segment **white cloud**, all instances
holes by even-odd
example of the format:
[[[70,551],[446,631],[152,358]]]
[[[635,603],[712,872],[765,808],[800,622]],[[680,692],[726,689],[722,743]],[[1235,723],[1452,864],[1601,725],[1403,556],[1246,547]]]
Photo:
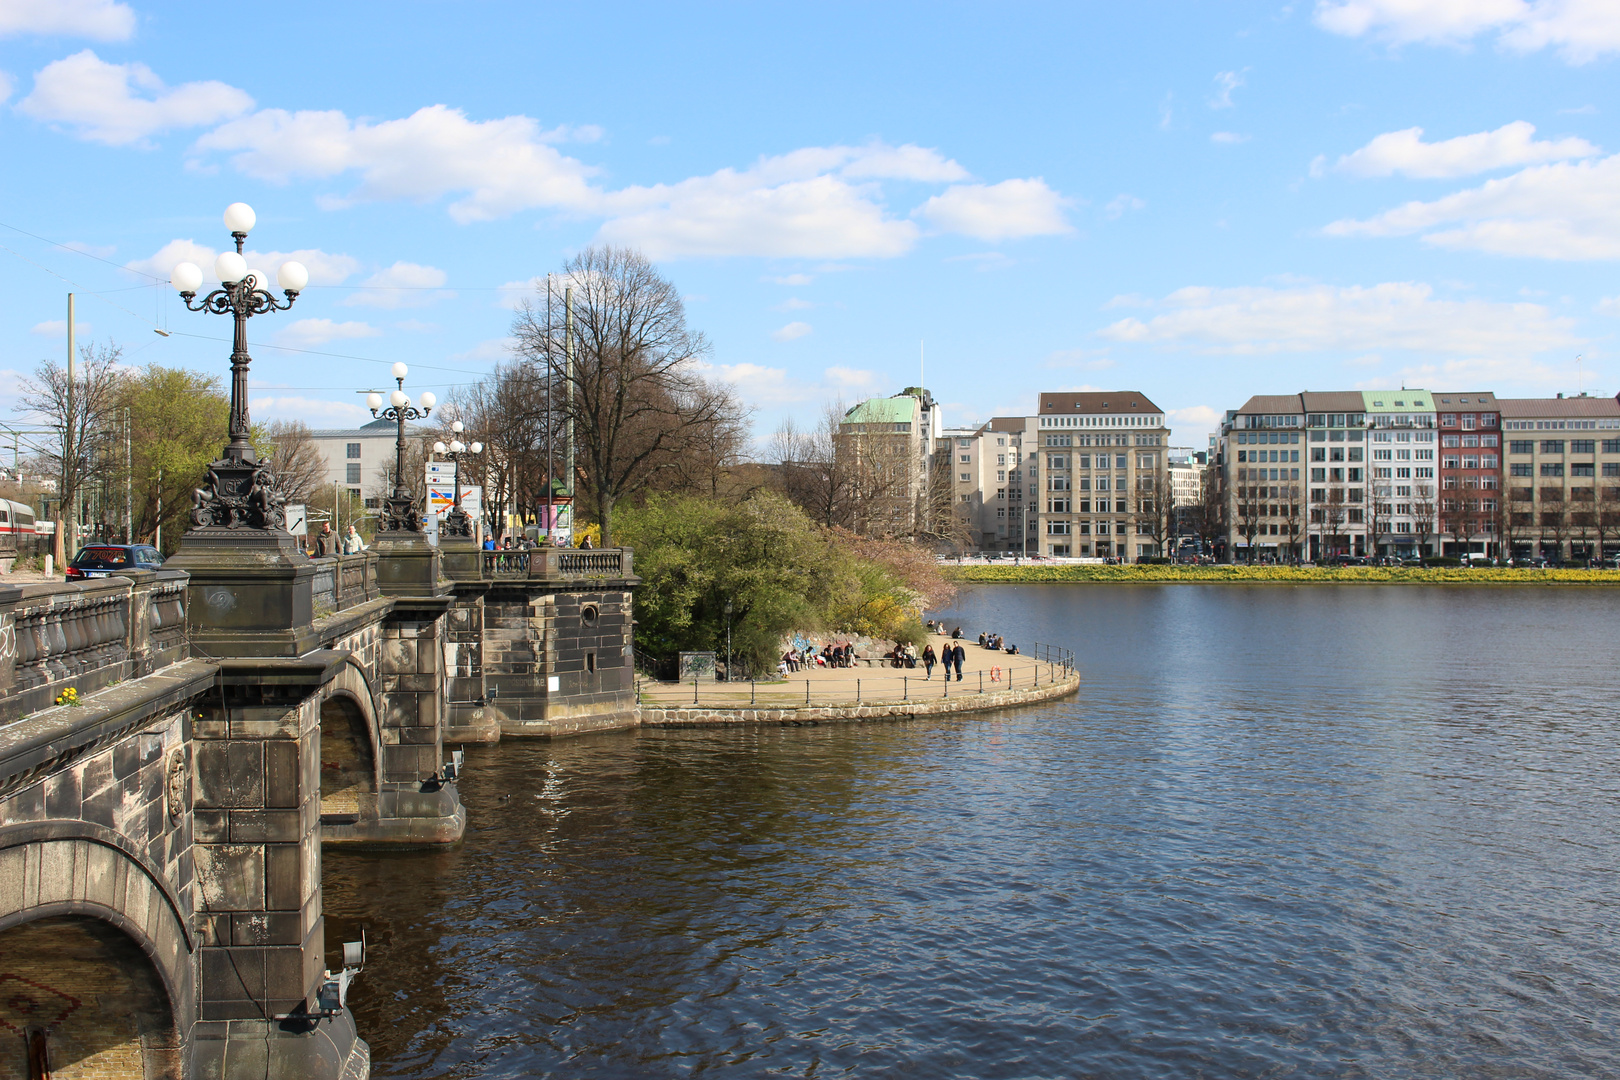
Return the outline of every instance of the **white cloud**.
[[[1063,368],[1073,368],[1089,370],[1102,370],[1113,367],[1116,362],[1105,350],[1075,348],[1055,351],[1049,354],[1044,363],[1045,367],[1054,369]]]
[[[406,319],[395,324],[396,329],[409,333],[418,333],[422,334],[435,333],[440,329],[438,324],[411,319]]]
[[[745,255],[806,258],[895,257],[910,251],[919,234],[914,223],[888,218],[873,189],[831,174],[774,183],[759,170],[725,171],[672,184],[617,192],[610,200],[615,205],[645,204],[644,208],[613,216],[599,229],[600,240],[639,247],[652,259],[670,259],[685,256],[724,256]]]
[[[812,333],[812,327],[807,322],[795,321],[787,324],[775,331],[770,336],[775,340],[784,342],[797,339]]]
[[[266,396],[254,398],[250,396],[249,405],[251,412],[260,419],[276,419],[301,420],[307,423],[313,420],[328,420],[338,426],[368,422],[373,419],[368,410],[355,403],[330,401],[299,396]],[[313,422],[312,427],[326,426]]]
[[[275,336],[275,344],[290,348],[311,348],[336,340],[349,340],[379,336],[381,331],[365,322],[353,321],[339,323],[327,318],[310,318],[298,320],[279,330]]]
[[[486,339],[467,351],[450,355],[449,359],[464,363],[484,363],[494,361],[502,361],[510,359],[517,344],[516,339],[508,337],[493,339]]]
[[[1620,187],[1620,154],[1596,161],[1536,166],[1430,202],[1414,201],[1364,220],[1343,219],[1326,226],[1327,235],[1384,237],[1421,233],[1425,242],[1440,247],[1563,260],[1620,259],[1620,201],[1613,196]]]
[[[1590,157],[1600,153],[1599,148],[1579,137],[1535,141],[1535,125],[1519,120],[1497,129],[1430,143],[1422,142],[1423,128],[1417,127],[1378,135],[1365,146],[1339,159],[1334,170],[1362,177],[1385,177],[1397,174],[1424,179],[1459,177],[1502,168]]]
[[[988,241],[1034,236],[1067,234],[1072,231],[1063,212],[1071,203],[1049,187],[1041,177],[1026,179],[1011,179],[992,185],[976,184],[956,185],[929,199],[914,212],[942,232],[957,233]]]
[[[1221,417],[1220,413],[1212,407],[1204,405],[1199,405],[1167,410],[1166,415],[1174,426],[1192,427],[1207,431],[1214,429]]]
[[[1249,141],[1252,136],[1226,131],[1218,131],[1211,134],[1210,138],[1215,144],[1232,145],[1239,144]]]
[[[1216,86],[1216,93],[1208,102],[1210,108],[1215,110],[1231,108],[1235,105],[1232,99],[1233,92],[1245,84],[1243,73],[1234,71],[1218,72],[1214,78]]]
[[[789,311],[810,309],[819,305],[793,296],[781,303],[773,306],[772,310],[785,312]]]
[[[823,379],[829,386],[844,390],[870,392],[880,384],[881,377],[874,371],[837,366],[830,366],[824,370]]]
[[[48,320],[38,323],[31,328],[30,333],[51,338],[62,338],[66,336],[67,320]],[[92,332],[92,324],[75,318],[76,336],[81,337],[88,337]]]
[[[787,286],[804,286],[812,283],[814,279],[812,275],[800,273],[782,276],[770,277],[762,279],[771,283]]]
[[[251,268],[262,270],[273,280],[278,267],[288,260],[301,262],[309,272],[311,285],[337,285],[359,270],[359,262],[351,256],[327,253],[318,249],[301,249],[285,252],[275,251],[261,252],[248,249],[243,252]],[[202,270],[206,282],[217,282],[212,269],[219,251],[189,239],[175,239],[167,243],[149,258],[134,260],[126,264],[127,269],[167,282],[175,264],[185,261],[192,262]]]
[[[0,0],[0,37],[21,34],[58,35],[105,41],[123,41],[131,37],[135,27],[135,13],[127,4],[110,0]]]
[[[241,90],[216,81],[192,82],[169,88],[144,64],[107,64],[88,49],[48,65],[36,74],[33,92],[18,104],[18,110],[39,120],[76,127],[81,138],[112,145],[142,143],[148,136],[167,130],[211,124],[246,111],[254,105],[251,97]]]
[[[1233,288],[1187,287],[1172,293],[1159,304],[1165,311],[1148,319],[1126,318],[1101,329],[1098,336],[1123,343],[1150,344],[1216,354],[1246,355],[1304,352],[1398,349],[1463,356],[1519,357],[1580,343],[1570,319],[1554,315],[1539,304],[1436,299],[1429,285],[1411,282],[1389,282],[1368,287],[1313,285],[1286,288],[1247,287]]]
[[[1495,32],[1501,45],[1514,51],[1527,52],[1554,46],[1570,64],[1583,64],[1605,54],[1620,51],[1620,7],[1611,0],[1318,0],[1314,19],[1324,30],[1350,37],[1371,36],[1394,44],[1421,43],[1462,45],[1485,33]]]
[[[346,196],[326,199],[326,205],[335,207],[359,200],[394,199],[427,201],[458,191],[466,194],[448,208],[452,218],[461,223],[490,220],[532,207],[576,208],[588,205],[595,199],[586,179],[596,171],[554,150],[536,120],[520,115],[475,123],[459,110],[433,104],[402,119],[379,122],[352,120],[339,111],[264,110],[225,124],[197,140],[195,150],[229,153],[234,166],[247,175],[281,184],[296,178],[329,179],[351,171],[360,174],[360,184]]]
[[[11,95],[15,87],[15,82],[12,76],[3,71],[0,71],[0,104],[3,104]]]
[[[441,289],[447,280],[447,274],[438,268],[405,262],[398,262],[364,280],[361,289],[343,301],[346,306],[364,305],[388,309],[410,308],[427,306],[453,294]]]
[[[1133,195],[1122,193],[1109,202],[1105,207],[1105,216],[1110,219],[1117,219],[1128,212],[1143,210],[1146,206],[1145,201]]]
[[[1596,310],[1604,314],[1616,316],[1620,316],[1620,296],[1601,298],[1596,306]]]

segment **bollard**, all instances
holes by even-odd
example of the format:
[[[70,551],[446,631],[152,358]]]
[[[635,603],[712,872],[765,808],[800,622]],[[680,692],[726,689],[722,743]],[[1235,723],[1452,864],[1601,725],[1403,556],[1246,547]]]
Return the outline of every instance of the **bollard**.
[[[861,703],[861,679],[856,679],[857,687],[857,704]]]
[[[805,703],[807,707],[810,705],[810,697],[811,693],[810,680],[806,679],[806,699]]]
[[[699,703],[698,696],[698,679],[694,676],[694,699],[693,703],[695,707]]]
[[[978,673],[979,677],[979,691],[982,695],[984,691],[984,673],[982,670]]]
[[[755,705],[757,700],[757,688],[755,680],[751,677],[750,682],[750,687],[751,691],[750,702],[751,706]]]
[[[908,677],[903,677],[903,700],[909,700],[909,682]]]

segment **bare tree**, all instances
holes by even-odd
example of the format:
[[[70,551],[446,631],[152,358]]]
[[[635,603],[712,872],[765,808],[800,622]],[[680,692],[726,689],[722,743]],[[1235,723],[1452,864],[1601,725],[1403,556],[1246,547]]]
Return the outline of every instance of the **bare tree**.
[[[97,346],[93,343],[84,345],[71,383],[66,368],[55,360],[41,361],[32,377],[21,381],[21,408],[57,430],[57,436],[42,446],[41,461],[57,478],[59,501],[56,532],[57,556],[59,562],[77,550],[80,497],[94,470],[93,446],[86,434],[105,430],[120,402],[120,347],[111,343]]]
[[[1414,529],[1417,535],[1420,554],[1426,555],[1431,554],[1429,540],[1435,533],[1437,510],[1434,484],[1420,482],[1413,485],[1413,500],[1412,505]]]
[[[1388,501],[1390,489],[1388,485],[1370,487],[1372,497],[1369,503],[1366,521],[1367,533],[1372,545],[1372,554],[1381,556],[1383,547],[1381,537],[1388,537],[1393,548],[1392,513],[1392,506]]]
[[[1301,560],[1305,528],[1300,487],[1296,484],[1290,484],[1282,490],[1288,502],[1282,507],[1285,519],[1284,528],[1288,539],[1290,560],[1297,563]]]
[[[1565,503],[1565,494],[1562,486],[1546,485],[1538,490],[1538,515],[1542,541],[1546,541],[1550,535],[1559,559],[1564,557],[1565,543],[1570,527],[1569,513]]]
[[[286,500],[293,503],[307,503],[315,494],[326,486],[328,463],[314,442],[308,427],[300,421],[274,421],[267,426],[265,435],[275,445],[273,462],[277,481]]]
[[[702,450],[716,424],[732,423],[743,411],[729,385],[704,379],[699,364],[711,349],[703,335],[689,330],[679,292],[639,251],[609,246],[590,246],[564,265],[564,275],[575,291],[571,359],[564,349],[566,330],[554,303],[526,299],[512,326],[519,354],[543,368],[545,381],[565,391],[557,395],[575,426],[578,477],[594,503],[604,545],[612,545],[612,511],[617,501],[647,488],[660,470],[670,469],[682,454]]]
[[[1248,552],[1248,561],[1252,564],[1255,559],[1255,540],[1261,528],[1260,521],[1263,509],[1260,499],[1260,488],[1241,483],[1236,490],[1237,497],[1236,516],[1239,532],[1246,540]]]
[[[1211,462],[1204,470],[1201,487],[1201,504],[1196,516],[1197,526],[1207,554],[1213,556],[1218,542],[1228,537],[1228,513],[1227,490],[1221,466]]]
[[[1161,449],[1156,451],[1138,453],[1136,505],[1138,523],[1147,526],[1149,534],[1154,540],[1156,553],[1163,557],[1175,528],[1175,510],[1169,470],[1168,455]]]
[[[1336,487],[1329,489],[1326,500],[1311,514],[1319,525],[1321,553],[1324,557],[1334,552],[1334,541],[1345,535],[1343,531],[1347,516],[1344,489]]]
[[[837,458],[835,442],[839,421],[844,413],[842,402],[827,405],[814,428],[802,429],[790,417],[784,420],[773,436],[770,447],[770,457],[777,465],[784,494],[819,524],[826,526],[842,526],[848,523],[849,476]]]
[[[1620,487],[1606,486],[1603,480],[1599,478],[1594,489],[1594,501],[1592,509],[1594,530],[1597,538],[1597,556],[1601,559],[1606,557],[1609,539],[1620,534]]]

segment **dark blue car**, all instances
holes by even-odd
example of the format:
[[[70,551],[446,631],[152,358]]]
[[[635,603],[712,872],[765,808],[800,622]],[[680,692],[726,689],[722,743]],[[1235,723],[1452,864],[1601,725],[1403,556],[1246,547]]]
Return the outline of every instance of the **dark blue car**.
[[[70,580],[109,576],[132,569],[153,570],[161,567],[165,557],[155,548],[149,545],[94,544],[82,547],[65,571],[65,576]]]

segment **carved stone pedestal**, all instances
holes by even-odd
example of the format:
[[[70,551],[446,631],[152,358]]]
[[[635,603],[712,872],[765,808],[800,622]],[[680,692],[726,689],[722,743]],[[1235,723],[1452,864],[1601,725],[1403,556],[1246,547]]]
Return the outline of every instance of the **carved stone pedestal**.
[[[180,550],[164,567],[188,572],[187,626],[194,655],[218,657],[299,656],[317,646],[312,628],[314,567],[293,537],[283,529],[215,527],[198,527],[185,534]]]

